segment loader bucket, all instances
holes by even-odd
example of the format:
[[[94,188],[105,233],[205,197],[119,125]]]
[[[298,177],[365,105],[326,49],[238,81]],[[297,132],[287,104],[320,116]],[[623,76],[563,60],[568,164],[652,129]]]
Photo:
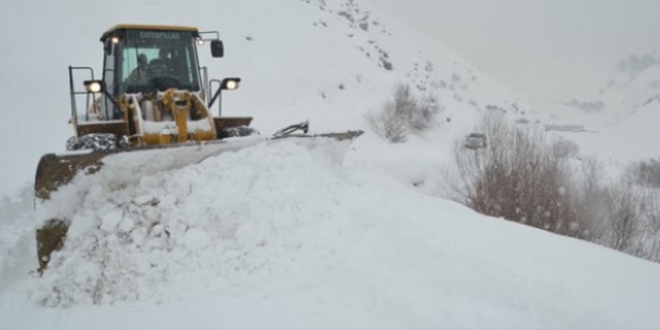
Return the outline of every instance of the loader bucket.
[[[67,196],[58,196],[65,188],[86,189],[95,184],[111,181],[115,183],[127,182],[143,175],[147,174],[176,169],[200,162],[207,158],[223,153],[237,150],[263,143],[276,143],[282,140],[294,141],[314,148],[323,143],[330,142],[346,146],[344,153],[355,138],[362,134],[361,130],[348,132],[315,135],[299,134],[290,134],[283,136],[266,137],[257,135],[240,138],[180,144],[139,147],[92,152],[75,152],[58,155],[48,154],[43,156],[38,165],[35,180],[35,191],[38,220],[36,234],[39,269],[40,274],[46,269],[51,253],[63,247],[70,221],[57,207],[58,200]]]
[[[48,154],[42,157],[39,163],[35,180],[35,195],[41,200],[48,200],[53,192],[70,183],[77,174],[90,175],[95,174],[110,165],[114,165],[113,169],[118,171],[117,175],[140,174],[173,169],[198,162],[208,157],[227,151],[238,150],[264,141],[267,139],[256,136],[233,140],[225,140],[179,144],[162,145],[139,147],[92,152],[75,152],[58,155]],[[165,157],[173,155],[177,157]]]

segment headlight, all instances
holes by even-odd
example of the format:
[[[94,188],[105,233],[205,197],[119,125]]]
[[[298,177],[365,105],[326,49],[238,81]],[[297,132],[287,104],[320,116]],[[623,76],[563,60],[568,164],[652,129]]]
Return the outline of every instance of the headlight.
[[[233,80],[232,81],[228,81],[227,85],[227,89],[230,90],[237,89],[238,87],[238,82]]]
[[[86,88],[87,92],[94,93],[98,93],[102,91],[102,85],[101,81],[96,80],[92,80],[90,81],[85,81],[84,84]]]
[[[240,78],[225,78],[224,80],[223,78],[221,89],[228,90],[234,90],[239,88]]]

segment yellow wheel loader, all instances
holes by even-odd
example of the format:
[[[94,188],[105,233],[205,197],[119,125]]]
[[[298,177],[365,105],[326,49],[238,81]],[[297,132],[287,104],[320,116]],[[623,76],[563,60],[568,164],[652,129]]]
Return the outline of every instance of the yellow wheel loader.
[[[213,58],[224,57],[224,48],[218,32],[201,32],[194,27],[139,25],[116,25],[101,35],[104,58],[101,78],[97,80],[91,67],[69,67],[71,110],[70,122],[75,135],[67,141],[67,153],[43,155],[38,165],[35,181],[35,192],[38,221],[36,233],[37,251],[40,274],[45,270],[52,253],[65,245],[67,232],[72,220],[55,205],[54,197],[77,180],[86,180],[105,171],[119,179],[127,175],[138,176],[142,174],[177,168],[199,162],[207,157],[261,143],[288,138],[301,138],[311,140],[320,138],[350,143],[363,132],[359,131],[313,135],[307,135],[308,123],[292,125],[268,137],[258,135],[258,131],[249,127],[252,117],[222,117],[220,101],[218,115],[214,116],[210,110],[223,91],[239,88],[240,78],[208,79],[206,68],[199,65],[197,49],[209,45]]]

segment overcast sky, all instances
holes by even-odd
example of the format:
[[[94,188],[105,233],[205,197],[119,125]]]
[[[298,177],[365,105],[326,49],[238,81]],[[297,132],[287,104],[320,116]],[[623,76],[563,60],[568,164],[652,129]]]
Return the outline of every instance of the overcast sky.
[[[605,84],[608,76],[618,61],[632,54],[660,53],[660,0],[369,0],[413,27],[438,39],[484,70],[537,101],[553,101],[566,95],[584,94],[583,89],[595,90]]]

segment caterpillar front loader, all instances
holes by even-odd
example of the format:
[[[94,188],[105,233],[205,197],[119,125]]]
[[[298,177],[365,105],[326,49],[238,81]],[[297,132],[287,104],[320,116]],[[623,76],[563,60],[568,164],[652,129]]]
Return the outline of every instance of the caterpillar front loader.
[[[357,131],[312,135],[307,135],[307,123],[292,125],[271,136],[262,136],[249,127],[252,117],[232,117],[214,116],[210,110],[223,91],[239,88],[240,78],[229,78],[208,80],[206,68],[199,65],[197,51],[208,44],[213,58],[224,57],[224,48],[217,32],[201,32],[193,27],[137,25],[116,25],[101,35],[104,56],[102,77],[97,80],[91,67],[69,67],[71,118],[74,134],[67,142],[67,152],[60,154],[48,154],[42,157],[38,165],[35,181],[35,191],[38,219],[36,234],[39,271],[44,272],[52,254],[66,243],[67,231],[72,221],[53,199],[74,182],[89,180],[100,174],[119,180],[157,171],[172,169],[199,162],[207,157],[257,144],[288,138],[317,139],[350,142],[363,132]],[[79,87],[75,80],[82,75],[86,78]]]

